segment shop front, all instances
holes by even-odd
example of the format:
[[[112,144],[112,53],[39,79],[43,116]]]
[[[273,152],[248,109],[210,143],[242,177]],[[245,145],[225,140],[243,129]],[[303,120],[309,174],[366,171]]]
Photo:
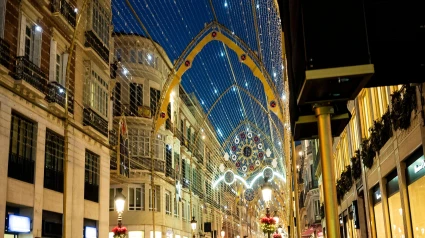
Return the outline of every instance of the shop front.
[[[388,208],[390,221],[391,233],[392,237],[404,237],[405,235],[404,225],[403,218],[403,212],[400,193],[399,188],[399,179],[397,175],[397,171],[395,170],[390,172],[386,178],[387,182],[386,186],[388,197]]]
[[[384,218],[383,207],[381,199],[381,193],[379,185],[379,183],[372,188],[372,199],[375,222],[376,237],[385,237],[385,229]]]
[[[414,237],[425,237],[425,208],[424,204],[425,190],[425,164],[423,152],[421,146],[406,162],[406,178],[408,191],[410,211],[411,216],[412,228],[413,233]]]

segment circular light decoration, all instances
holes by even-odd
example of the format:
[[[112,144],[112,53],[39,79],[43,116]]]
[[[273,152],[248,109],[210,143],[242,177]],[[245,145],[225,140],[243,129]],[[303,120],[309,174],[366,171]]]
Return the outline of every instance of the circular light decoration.
[[[275,108],[277,104],[276,103],[274,100],[270,102],[270,104],[271,108]]]
[[[191,63],[189,60],[186,60],[184,64],[185,64],[186,67],[188,67],[192,64]]]
[[[243,53],[240,57],[240,58],[242,61],[246,60],[246,55],[244,54]]]
[[[263,171],[263,177],[269,179],[267,180],[271,180],[273,178],[274,174],[273,169],[269,167],[266,167]]]
[[[251,201],[254,200],[255,195],[255,191],[251,188],[249,188],[245,190],[244,193],[244,197],[247,201]]]
[[[211,35],[214,39],[217,35],[217,32],[215,31],[214,30],[211,34]]]
[[[230,185],[234,182],[235,178],[234,173],[231,171],[229,170],[225,172],[224,176],[224,180],[226,184]]]
[[[261,165],[266,158],[266,151],[264,151],[264,145],[261,141],[260,136],[256,135],[251,132],[242,131],[237,134],[234,140],[232,145],[230,145],[231,159],[235,164],[237,168],[239,175],[246,172],[251,173],[257,170]]]
[[[165,118],[166,115],[165,112],[161,112],[160,115],[161,118]]]

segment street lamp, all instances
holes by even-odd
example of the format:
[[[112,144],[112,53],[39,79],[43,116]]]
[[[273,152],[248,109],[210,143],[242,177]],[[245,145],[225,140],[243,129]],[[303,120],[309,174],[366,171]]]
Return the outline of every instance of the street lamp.
[[[191,222],[191,226],[193,233],[193,238],[195,238],[195,234],[197,226],[197,221],[196,221],[194,216],[193,215]]]
[[[262,193],[263,199],[266,203],[267,204],[271,199],[272,193],[272,189],[271,185],[267,183],[267,180],[266,182],[263,186],[262,189]]]
[[[120,227],[122,219],[122,214],[124,210],[125,203],[126,197],[121,193],[121,189],[119,189],[118,188],[117,193],[114,198],[115,203],[115,207],[118,214],[118,224]]]
[[[236,238],[240,238],[239,234],[238,236],[237,234]]]
[[[222,233],[220,233],[222,238],[226,237],[225,236],[225,232],[223,227],[221,232]]]

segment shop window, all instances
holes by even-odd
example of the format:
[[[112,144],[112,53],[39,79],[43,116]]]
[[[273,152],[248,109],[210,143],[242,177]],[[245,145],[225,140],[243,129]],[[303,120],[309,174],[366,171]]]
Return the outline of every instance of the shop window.
[[[410,211],[411,215],[412,227],[414,237],[420,237],[424,236],[425,232],[425,207],[423,204],[423,199],[425,195],[425,164],[422,146],[409,157],[406,161],[407,169],[406,173],[408,189]]]
[[[375,221],[376,237],[386,237],[385,232],[385,228],[383,212],[383,207],[381,201],[381,193],[380,191],[379,184],[378,184],[372,188],[372,196],[373,206]]]
[[[387,177],[387,183],[388,205],[390,217],[390,221],[391,231],[393,237],[404,237],[405,235],[404,231],[403,214],[403,210],[401,206],[401,197],[399,191],[397,172],[396,170],[392,171]]]

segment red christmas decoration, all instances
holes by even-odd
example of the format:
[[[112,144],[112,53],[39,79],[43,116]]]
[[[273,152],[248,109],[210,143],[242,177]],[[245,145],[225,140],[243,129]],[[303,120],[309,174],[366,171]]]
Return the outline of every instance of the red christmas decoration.
[[[191,65],[191,62],[188,60],[185,61],[185,66],[188,67]]]
[[[214,39],[217,35],[217,32],[213,31],[211,34],[211,35]]]
[[[244,54],[243,53],[240,57],[242,61],[246,60],[246,55]]]
[[[165,112],[161,112],[160,115],[161,118],[165,118],[166,115]]]
[[[273,238],[282,238],[281,234],[277,233],[275,233],[274,235],[273,233]]]
[[[271,101],[270,104],[271,107],[274,108],[276,107],[276,102],[275,101]]]
[[[112,230],[112,231],[114,234],[114,238],[122,238],[126,237],[126,235],[128,231],[126,227],[122,226],[121,227],[119,226],[115,226]]]

